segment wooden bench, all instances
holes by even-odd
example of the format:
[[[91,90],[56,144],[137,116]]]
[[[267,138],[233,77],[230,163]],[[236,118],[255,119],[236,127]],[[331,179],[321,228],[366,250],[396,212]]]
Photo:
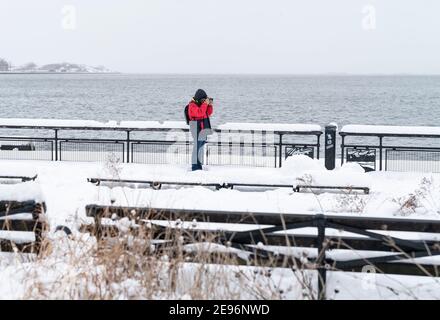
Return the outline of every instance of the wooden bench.
[[[369,194],[370,190],[368,187],[348,186],[332,186],[310,185],[273,184],[245,183],[236,182],[218,183],[189,182],[181,181],[169,181],[147,180],[135,180],[117,179],[95,178],[89,178],[88,182],[98,185],[102,183],[110,183],[133,184],[145,184],[156,190],[160,190],[163,185],[195,186],[214,187],[218,190],[221,189],[234,189],[234,187],[264,188],[287,188],[292,189],[296,192],[301,192],[299,191],[309,189],[332,190],[345,191],[349,192],[354,191],[362,191],[366,194]]]
[[[16,251],[26,253],[39,253],[41,246],[43,237],[43,233],[46,228],[45,217],[46,208],[44,203],[38,203],[33,200],[27,201],[0,201],[0,251],[5,252],[14,252]],[[34,234],[34,241],[29,241],[17,240],[18,237],[30,232]],[[1,233],[7,231],[7,236]]]
[[[32,177],[26,176],[0,176],[0,179],[11,180],[20,180],[22,182],[35,181],[37,179],[38,175],[36,175]]]
[[[370,190],[368,187],[350,186],[336,186],[316,185],[297,185],[294,189],[295,192],[300,192],[301,190],[305,190],[309,189],[309,190],[313,189],[324,190],[338,190],[342,191],[344,190],[348,192],[355,191],[362,191],[366,194],[370,194]]]
[[[101,218],[110,218],[114,220],[124,217],[132,218],[136,224],[148,222],[152,238],[167,232],[183,239],[183,244],[201,243],[208,240],[225,246],[242,250],[251,256],[247,263],[268,261],[275,262],[273,266],[311,269],[318,270],[320,295],[325,295],[326,271],[339,271],[362,272],[367,265],[372,271],[382,273],[440,277],[439,263],[419,263],[407,259],[440,255],[440,242],[431,238],[431,233],[440,234],[440,220],[428,220],[350,216],[314,214],[295,214],[234,212],[218,211],[127,207],[88,205],[86,209],[87,216],[95,218],[94,230],[102,237],[104,228],[101,222]],[[305,260],[291,255],[276,253],[267,246],[289,247],[314,249],[316,254]],[[224,225],[216,230],[204,228],[184,227],[185,222],[190,225],[196,223],[209,222],[210,226],[217,224],[232,224],[252,227],[252,231],[239,231],[227,230]],[[358,253],[347,259],[329,259],[327,252],[333,248],[346,253],[356,251],[371,255],[361,259]],[[413,240],[396,237],[392,232],[416,232],[426,240]],[[306,227],[316,228],[317,234],[305,234],[298,231],[294,234],[288,233]],[[342,231],[346,234],[329,234],[329,228],[333,231]],[[168,224],[173,221],[178,223],[177,227]],[[391,234],[381,234],[386,231]],[[380,251],[379,255],[374,251]]]
[[[98,185],[98,187],[102,183],[110,183],[133,184],[145,184],[156,190],[162,189],[162,185],[170,185],[191,186],[195,186],[214,187],[217,189],[223,188],[225,184],[215,183],[209,183],[193,182],[171,181],[166,181],[144,180],[137,180],[117,179],[95,178],[88,178],[87,181],[94,184]]]

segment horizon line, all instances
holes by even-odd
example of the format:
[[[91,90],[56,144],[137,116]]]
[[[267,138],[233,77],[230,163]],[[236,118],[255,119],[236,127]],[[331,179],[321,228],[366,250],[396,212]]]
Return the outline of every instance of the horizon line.
[[[157,75],[207,75],[205,76],[214,75],[241,75],[260,76],[258,75],[269,76],[273,75],[276,76],[334,76],[403,76],[440,76],[440,73],[410,73],[406,72],[386,73],[361,73],[339,72],[329,72],[307,73],[258,73],[244,72],[240,73],[230,72],[208,73],[188,72],[190,73],[182,72],[117,72],[120,74],[134,74]]]
[[[404,72],[394,73],[360,73],[338,72],[309,73],[248,73],[250,72],[236,73],[231,72],[227,73],[223,72],[219,73],[205,73],[167,72],[125,72],[121,71],[103,72],[34,72],[0,71],[0,74],[12,74],[16,75],[23,74],[55,74],[60,75],[64,74],[68,75],[77,74],[85,75],[89,74],[98,75],[147,75],[170,76],[174,75],[189,76],[440,76],[440,73],[408,73]]]

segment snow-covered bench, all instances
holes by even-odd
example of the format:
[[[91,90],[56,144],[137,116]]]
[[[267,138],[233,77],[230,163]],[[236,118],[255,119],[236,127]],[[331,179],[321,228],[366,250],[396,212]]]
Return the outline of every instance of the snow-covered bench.
[[[235,187],[250,187],[273,188],[286,188],[295,189],[295,186],[290,184],[276,184],[252,183],[230,182],[201,182],[193,180],[193,181],[187,180],[189,181],[153,180],[145,180],[123,179],[90,178],[89,177],[88,182],[93,183],[97,185],[101,185],[101,183],[120,184],[141,184],[148,185],[152,188],[156,190],[160,190],[163,185],[180,186],[187,186],[194,187],[192,186],[214,187],[218,190],[223,188],[228,189],[232,189]]]
[[[3,163],[0,166],[0,184],[7,183],[25,182],[34,181],[38,178],[38,172],[34,166],[28,166],[24,167],[22,166],[18,166],[13,163]],[[3,198],[0,194],[0,200],[14,200],[16,199],[10,198]],[[19,192],[13,192],[13,194],[17,194],[21,193],[21,189]],[[38,195],[36,194],[31,194],[29,199],[33,199],[32,195]],[[13,190],[9,188],[8,190]]]
[[[322,190],[337,190],[350,192],[353,191],[362,191],[366,194],[369,194],[370,190],[370,188],[369,187],[349,186],[338,186],[332,185],[334,186],[328,185],[309,185],[299,184],[294,187],[295,192],[299,192],[302,190],[311,190],[315,189]]]
[[[368,195],[370,191],[369,187],[342,185],[323,185],[315,184],[311,185],[301,184],[287,184],[265,183],[254,183],[232,182],[205,182],[207,183],[196,181],[178,181],[148,180],[121,179],[99,178],[89,178],[88,182],[98,185],[102,183],[119,184],[142,184],[147,185],[156,190],[161,189],[163,185],[182,186],[192,186],[215,187],[217,190],[222,189],[233,189],[236,187],[263,188],[288,188],[292,189],[296,192],[301,192],[301,190],[309,190],[314,189],[325,190],[348,191],[346,192],[355,191],[362,191]]]
[[[44,203],[37,202],[34,200],[30,200],[26,201],[0,201],[0,251],[5,252],[13,252],[38,253],[40,249],[43,237],[43,232],[45,229],[45,220],[44,215],[46,207]]]
[[[119,219],[125,219],[123,227],[127,230],[148,230],[151,240],[160,241],[161,246],[181,244],[184,251],[196,254],[192,257],[196,259],[200,250],[218,253],[235,254],[238,258],[237,263],[290,267],[317,270],[320,276],[320,292],[324,296],[326,271],[375,272],[439,277],[436,267],[440,266],[440,260],[435,257],[440,254],[440,220],[374,217],[313,214],[292,214],[175,209],[163,208],[129,207],[90,205],[86,207],[86,214],[95,220],[94,229],[99,236],[105,236],[106,227],[102,222],[104,218],[111,221],[112,237],[117,234]],[[212,263],[222,263],[216,260]]]
[[[13,181],[18,180],[22,182],[34,181],[37,179],[38,175],[31,176],[15,175],[0,175],[0,181]]]

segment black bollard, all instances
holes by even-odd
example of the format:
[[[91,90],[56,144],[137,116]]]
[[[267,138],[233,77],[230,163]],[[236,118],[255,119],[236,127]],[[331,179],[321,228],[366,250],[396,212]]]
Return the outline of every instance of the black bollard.
[[[337,125],[335,124],[330,124],[325,127],[325,166],[327,170],[331,170],[335,169],[336,155],[336,139]]]

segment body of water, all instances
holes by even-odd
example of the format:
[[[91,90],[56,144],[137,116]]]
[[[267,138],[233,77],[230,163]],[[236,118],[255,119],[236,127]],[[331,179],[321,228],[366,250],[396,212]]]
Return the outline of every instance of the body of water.
[[[341,125],[350,123],[359,124],[418,125],[440,126],[440,76],[277,76],[225,75],[218,76],[174,75],[126,75],[122,74],[104,75],[89,74],[79,75],[70,74],[58,75],[7,75],[0,75],[0,109],[2,118],[43,118],[111,120],[184,120],[183,109],[197,88],[204,88],[215,100],[215,110],[212,123],[236,122],[315,123],[323,125],[333,121]]]

